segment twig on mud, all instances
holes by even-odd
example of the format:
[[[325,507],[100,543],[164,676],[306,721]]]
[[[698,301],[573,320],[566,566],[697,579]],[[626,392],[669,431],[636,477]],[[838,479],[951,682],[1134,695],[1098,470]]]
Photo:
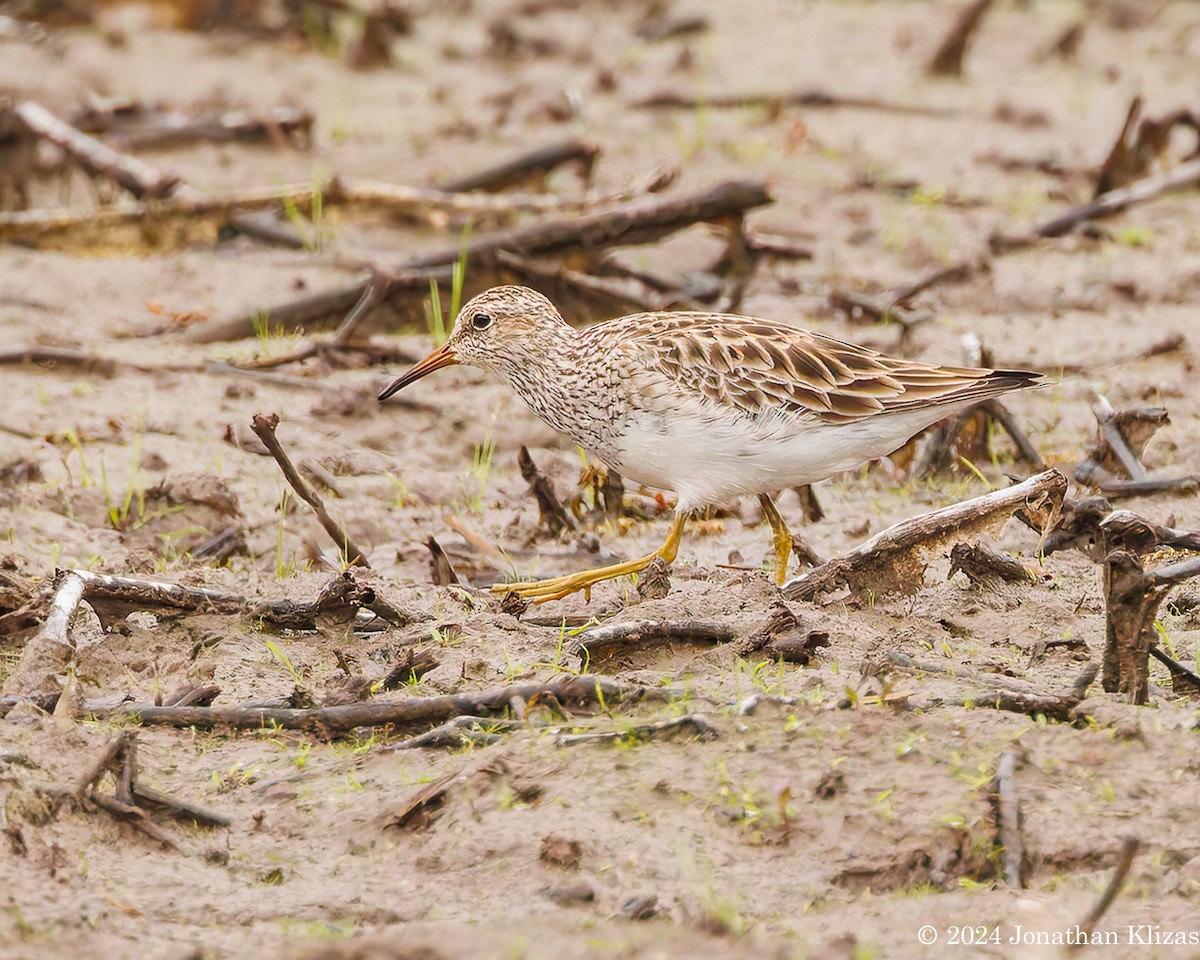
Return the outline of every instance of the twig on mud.
[[[177,852],[183,852],[176,841],[165,831],[150,819],[147,813],[135,804],[137,800],[147,801],[170,810],[175,816],[212,826],[229,826],[230,818],[217,812],[169,796],[158,791],[137,784],[138,769],[135,736],[127,731],[120,731],[108,740],[103,749],[69,793],[77,804],[89,802]],[[114,795],[110,796],[98,792],[97,786],[106,773],[118,769]]]
[[[69,648],[74,646],[69,633],[70,624],[83,599],[86,588],[86,583],[80,572],[68,570],[56,578],[57,582],[56,591],[47,618],[40,634],[39,639]]]
[[[379,683],[379,689],[387,691],[397,689],[410,681],[439,666],[440,660],[434,647],[416,649],[407,646],[404,650],[404,656],[397,661]]]
[[[560,746],[572,746],[585,743],[609,743],[621,741],[650,740],[666,735],[684,734],[702,741],[710,741],[720,738],[719,730],[704,717],[692,713],[655,723],[637,725],[616,730],[597,732],[571,733],[560,733],[555,736],[555,745]]]
[[[266,622],[295,629],[314,629],[318,616],[353,617],[360,608],[367,608],[389,620],[396,616],[376,598],[374,590],[356,581],[349,571],[324,584],[315,601],[263,600],[206,588],[188,587],[171,583],[109,576],[82,570],[59,571],[55,607],[42,631],[26,644],[20,663],[4,683],[3,691],[10,694],[57,693],[60,688],[53,677],[68,667],[75,649],[67,631],[71,611],[84,599],[102,619],[116,619],[136,610],[207,611],[223,614],[255,616]]]
[[[953,537],[960,541],[974,538],[990,527],[1001,526],[1015,510],[1036,510],[1047,525],[1059,509],[1067,488],[1067,478],[1052,468],[1007,489],[992,492],[955,505],[911,518],[888,528],[853,550],[791,580],[781,587],[784,597],[795,600],[809,600],[845,584],[857,593],[867,589],[876,597],[892,592],[913,593],[921,586],[925,564],[921,556]]]
[[[678,642],[711,644],[731,642],[738,634],[731,625],[717,621],[693,620],[671,621],[640,620],[631,622],[611,623],[589,628],[578,635],[564,649],[564,653],[587,661],[602,660],[637,649]]]
[[[169,706],[191,706],[195,705],[208,706],[221,692],[222,688],[216,684],[191,685],[189,684],[175,691],[163,698],[162,703]]]
[[[459,216],[513,216],[520,213],[563,214],[620,202],[662,190],[674,180],[677,172],[663,167],[619,191],[604,196],[564,197],[544,195],[461,193],[389,183],[333,178],[325,182],[242,189],[206,197],[194,190],[182,190],[168,198],[123,208],[81,212],[70,210],[34,210],[0,213],[0,242],[22,242],[42,248],[89,250],[127,238],[157,251],[203,238],[214,243],[222,228],[238,215],[286,203],[307,214],[318,196],[322,207],[355,206],[411,218],[438,219]]]
[[[1043,550],[1046,555],[1065,549],[1078,549],[1096,561],[1102,561],[1107,553],[1115,549],[1125,550],[1138,555],[1145,555],[1163,547],[1200,552],[1200,531],[1186,530],[1163,526],[1124,509],[1114,509],[1111,502],[1103,496],[1094,496],[1075,501],[1067,500],[1057,523],[1046,537]]]
[[[436,815],[436,811],[444,804],[448,790],[456,784],[466,782],[482,775],[495,774],[504,770],[503,761],[486,754],[481,757],[473,757],[456,772],[448,774],[418,788],[385,816],[382,826],[409,829],[426,828]]]
[[[1010,555],[999,552],[981,543],[970,544],[958,542],[950,551],[951,566],[947,578],[951,579],[956,573],[962,572],[971,583],[989,587],[998,582],[1019,583],[1029,584],[1037,581],[1039,574]]]
[[[1015,775],[1019,759],[1018,748],[1010,747],[1004,751],[997,764],[992,786],[992,800],[995,812],[996,828],[996,844],[998,848],[1002,878],[1007,885],[1017,890],[1025,888],[1026,858],[1020,803],[1016,787]]]
[[[998,237],[993,242],[993,252],[1026,246],[1039,239],[1061,237],[1083,222],[1105,218],[1121,212],[1133,206],[1156,198],[1168,191],[1194,185],[1200,181],[1200,158],[1185,161],[1167,170],[1134,181],[1123,187],[1111,191],[1090,202],[1046,222],[1029,233],[1012,237]]]
[[[1171,190],[1192,186],[1200,182],[1200,157],[1181,163],[1165,171],[1136,180],[1121,188],[1109,192],[1091,202],[1051,219],[1023,234],[1011,235],[994,235],[989,241],[991,255],[998,256],[1029,248],[1041,240],[1063,236],[1084,222],[1107,218],[1139,204],[1150,201]],[[990,258],[961,261],[948,267],[939,268],[913,285],[924,291],[944,282],[963,282],[990,268]]]
[[[572,163],[578,166],[583,180],[588,181],[600,150],[598,145],[590,141],[571,139],[535,148],[518,156],[472,174],[461,177],[440,185],[440,189],[449,192],[483,191],[490,192],[505,190],[531,180],[540,185],[551,171],[562,165]]]
[[[1191,475],[1173,477],[1145,479],[1140,481],[1113,479],[1101,481],[1097,489],[1106,496],[1114,499],[1143,497],[1163,493],[1177,493],[1190,496],[1200,492],[1200,476]]]
[[[1091,934],[1121,891],[1141,846],[1140,840],[1131,836],[1123,840],[1117,863],[1108,885],[1088,914],[1076,926],[1082,932],[1077,940],[1068,946],[1068,953],[1076,952],[1088,943]]]
[[[177,853],[184,852],[177,842],[159,826],[149,819],[145,811],[136,806],[122,802],[114,796],[109,796],[92,791],[87,798],[96,806],[137,830],[162,844]]]
[[[734,642],[732,649],[735,655],[747,660],[766,657],[807,666],[818,649],[829,645],[829,636],[826,631],[810,628],[781,600],[777,599],[772,605],[766,620],[749,635]]]
[[[1141,459],[1147,444],[1156,431],[1170,422],[1165,407],[1144,406],[1115,410],[1104,396],[1096,395],[1091,406],[1100,429],[1098,438],[1074,471],[1075,481],[1095,487],[1108,496],[1138,496],[1167,491],[1193,491],[1200,486],[1200,478],[1190,475],[1165,478],[1149,478]],[[1120,479],[1118,473],[1124,473],[1129,479]]]
[[[1127,694],[1134,704],[1144,704],[1148,698],[1148,660],[1150,648],[1158,641],[1154,623],[1158,608],[1171,588],[1189,579],[1200,576],[1200,556],[1145,571],[1137,555],[1117,548],[1105,557],[1104,582],[1106,613],[1106,641],[1103,662],[1103,686],[1106,691]]]
[[[119,110],[89,108],[71,118],[77,127],[90,133],[102,133],[125,150],[172,149],[200,142],[252,142],[273,141],[280,146],[292,145],[303,148],[311,145],[312,128],[315,119],[312,113],[289,106],[274,106],[259,116],[240,111],[224,111],[206,116],[190,115],[143,102],[125,101],[119,104]]]
[[[633,103],[634,109],[727,109],[764,108],[776,112],[786,107],[802,107],[810,109],[857,109],[896,113],[915,116],[948,117],[954,116],[958,112],[948,108],[903,104],[872,97],[843,96],[816,89],[811,90],[706,95],[701,97],[691,94],[669,91],[661,91]]]
[[[1200,124],[1190,110],[1180,109],[1159,118],[1142,117],[1143,99],[1139,94],[1132,100],[1120,132],[1097,175],[1094,197],[1099,197],[1136,179],[1144,176],[1164,160],[1174,129],[1179,126],[1187,127],[1200,136]]]
[[[252,430],[262,441],[278,464],[286,480],[300,498],[310,506],[321,525],[334,542],[346,563],[370,569],[370,565],[364,552],[355,546],[342,526],[329,516],[320,497],[308,485],[299,474],[276,436],[275,430],[279,422],[278,416],[273,413],[267,415],[255,414],[252,419]]]
[[[431,582],[436,586],[446,586],[459,585],[461,582],[444,550],[433,536],[429,536],[425,541],[425,545],[430,555],[430,572]]]
[[[773,202],[765,183],[760,181],[726,181],[706,190],[672,198],[641,200],[574,218],[536,223],[510,230],[471,238],[466,245],[458,244],[399,265],[397,271],[403,276],[415,270],[451,266],[464,256],[468,266],[490,263],[501,250],[524,257],[558,256],[577,251],[593,251],[610,245],[631,245],[649,243],[696,223],[724,219]]]
[[[74,644],[70,636],[70,625],[86,593],[87,577],[84,571],[67,570],[56,574],[53,597],[47,617],[40,631],[24,647],[20,661],[10,676],[5,679],[2,689],[5,693],[22,695],[35,693],[58,694],[61,688],[54,677],[71,662],[74,654]]]
[[[527,702],[536,696],[553,696],[562,703],[588,704],[603,701],[607,703],[633,703],[643,699],[667,699],[678,693],[670,689],[628,684],[598,675],[583,674],[541,683],[518,684],[471,693],[423,697],[410,697],[387,703],[358,703],[306,709],[253,707],[198,707],[182,708],[147,705],[127,705],[118,709],[119,714],[140,718],[141,724],[209,727],[218,725],[252,729],[271,724],[290,729],[303,729],[336,734],[367,726],[396,726],[443,721],[461,715],[476,715],[509,709],[512,698],[517,695]]]
[[[241,368],[251,370],[271,369],[290,364],[304,361],[323,354],[344,351],[351,349],[360,350],[370,354],[375,352],[371,344],[358,344],[351,346],[352,338],[363,321],[385,298],[392,284],[387,278],[373,274],[358,300],[329,340],[315,340],[286,355],[261,358],[236,365]],[[395,348],[390,345],[381,348],[387,359],[394,359]]]
[[[526,446],[522,445],[518,452],[518,463],[521,474],[529,486],[536,500],[538,506],[540,523],[545,525],[552,537],[556,537],[565,531],[578,529],[575,520],[558,499],[548,479],[539,471]]]
[[[115,150],[58,118],[36,102],[26,101],[12,109],[31,134],[52,143],[66,153],[91,176],[102,176],[114,181],[138,199],[160,198],[169,196],[181,183],[180,177],[162,173],[141,160]]]
[[[959,12],[954,23],[926,67],[926,73],[936,76],[961,76],[963,61],[967,47],[973,35],[991,6],[994,0],[974,0],[970,4]]]
[[[899,300],[894,298],[880,299],[856,292],[845,290],[833,290],[828,297],[829,306],[844,313],[851,322],[865,320],[879,324],[894,323],[901,328],[902,340],[909,336],[913,327],[932,318],[928,316],[910,316],[908,310],[900,305]]]
[[[136,782],[132,784],[132,795],[136,801],[162,808],[178,819],[215,827],[228,827],[232,819],[227,815],[203,806],[171,796]]]
[[[816,523],[823,519],[825,514],[813,485],[804,485],[794,488],[805,520],[810,523]]]
[[[1149,650],[1149,654],[1165,666],[1171,676],[1172,692],[1177,695],[1187,696],[1193,699],[1200,697],[1200,676],[1185,667],[1177,661],[1153,645]]]
[[[255,325],[264,316],[269,316],[271,328],[287,331],[313,328],[336,316],[344,317],[360,303],[375,277],[372,271],[366,270],[358,275],[349,284],[273,306],[268,310],[258,309],[215,317],[203,322],[190,325],[183,332],[184,339],[197,343],[207,343],[239,339],[253,335]],[[437,277],[436,273],[413,278],[410,292],[414,296],[428,296],[430,276]],[[393,291],[399,286],[399,280],[393,276],[388,278]],[[245,367],[230,367],[240,371]]]
[[[504,739],[498,731],[508,732],[527,726],[523,721],[465,715],[457,717],[423,733],[381,748],[385,751],[430,748],[460,747],[466,744],[486,746]]]
[[[1089,663],[1074,683],[1070,691],[1060,694],[1032,693],[1005,688],[981,691],[966,698],[941,701],[945,705],[985,707],[1032,716],[1042,715],[1051,720],[1066,722],[1072,720],[1074,710],[1085,697],[1088,688],[1100,670],[1095,663]]]
[[[125,731],[119,731],[108,740],[102,750],[80,778],[71,792],[77,801],[82,799],[86,794],[116,763],[120,762],[129,739],[129,733]]]
[[[772,202],[764,183],[728,181],[705,191],[667,199],[643,199],[572,218],[540,222],[510,230],[472,237],[464,248],[460,243],[435,253],[386,267],[373,261],[358,265],[371,268],[350,284],[333,291],[274,306],[211,319],[188,327],[183,336],[194,342],[211,342],[251,336],[256,319],[268,314],[273,328],[292,329],[303,327],[310,329],[352,309],[375,277],[385,277],[391,286],[385,300],[394,307],[420,317],[431,279],[448,281],[453,266],[463,257],[473,277],[486,279],[491,270],[496,282],[502,282],[492,269],[507,257],[563,256],[578,252],[592,253],[606,246],[649,243],[699,222],[720,220]],[[0,215],[0,241],[3,237],[3,215]]]
[[[1116,412],[1105,397],[1097,394],[1092,404],[1092,410],[1100,429],[1100,437],[1085,461],[1076,471],[1076,479],[1083,483],[1097,468],[1111,472],[1114,459],[1130,479],[1139,481],[1147,478],[1146,470],[1140,459],[1140,455],[1155,432],[1169,422],[1167,411],[1161,407],[1144,407]],[[1132,439],[1126,437],[1127,430],[1132,434]],[[1131,443],[1137,446],[1136,452],[1131,447]]]
[[[981,405],[1008,434],[1015,444],[1019,457],[1029,463],[1032,468],[1039,471],[1045,469],[1045,463],[1040,453],[1017,423],[1012,414],[1000,399],[995,398],[985,401]]]

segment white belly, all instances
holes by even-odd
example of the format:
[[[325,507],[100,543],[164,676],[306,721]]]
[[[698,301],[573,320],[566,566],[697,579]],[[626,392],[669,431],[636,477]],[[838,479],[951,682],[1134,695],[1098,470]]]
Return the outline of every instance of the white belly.
[[[691,509],[739,495],[755,494],[816,482],[892,452],[925,427],[957,412],[964,405],[946,405],[871,417],[849,424],[828,424],[814,419],[722,417],[712,419],[707,408],[697,404],[694,409],[676,410],[666,415],[643,413],[632,420],[618,441],[619,455],[611,465],[633,480],[677,492],[682,510]]]

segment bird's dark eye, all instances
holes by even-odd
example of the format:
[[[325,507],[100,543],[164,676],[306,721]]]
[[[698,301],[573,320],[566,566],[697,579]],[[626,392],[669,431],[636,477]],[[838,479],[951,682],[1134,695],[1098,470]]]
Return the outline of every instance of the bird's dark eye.
[[[493,323],[493,319],[491,315],[484,313],[478,313],[474,315],[472,322],[475,329],[480,330],[487,329]]]

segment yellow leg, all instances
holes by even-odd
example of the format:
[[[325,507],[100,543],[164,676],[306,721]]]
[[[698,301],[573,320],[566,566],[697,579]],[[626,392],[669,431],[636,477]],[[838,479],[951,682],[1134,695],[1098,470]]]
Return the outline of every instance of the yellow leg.
[[[521,599],[536,603],[559,599],[579,590],[589,591],[594,584],[607,580],[637,573],[649,566],[655,559],[660,558],[669,564],[675,559],[682,536],[684,524],[684,515],[676,513],[666,542],[659,550],[640,558],[620,563],[545,580],[494,584],[491,589],[494,593],[501,594],[516,593]]]
[[[785,582],[788,562],[793,546],[792,536],[779,512],[768,494],[760,494],[758,498],[765,515],[773,530],[774,536],[775,560],[775,577],[777,585],[781,585]]]

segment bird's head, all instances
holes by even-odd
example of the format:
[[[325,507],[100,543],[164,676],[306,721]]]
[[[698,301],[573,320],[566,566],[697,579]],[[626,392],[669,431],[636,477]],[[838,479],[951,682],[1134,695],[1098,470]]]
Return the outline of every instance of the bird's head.
[[[459,364],[477,367],[504,375],[549,347],[548,335],[560,329],[569,329],[552,303],[534,290],[520,286],[498,286],[478,295],[461,308],[446,343],[395,380],[380,393],[378,399],[383,401],[410,384],[438,369]]]

